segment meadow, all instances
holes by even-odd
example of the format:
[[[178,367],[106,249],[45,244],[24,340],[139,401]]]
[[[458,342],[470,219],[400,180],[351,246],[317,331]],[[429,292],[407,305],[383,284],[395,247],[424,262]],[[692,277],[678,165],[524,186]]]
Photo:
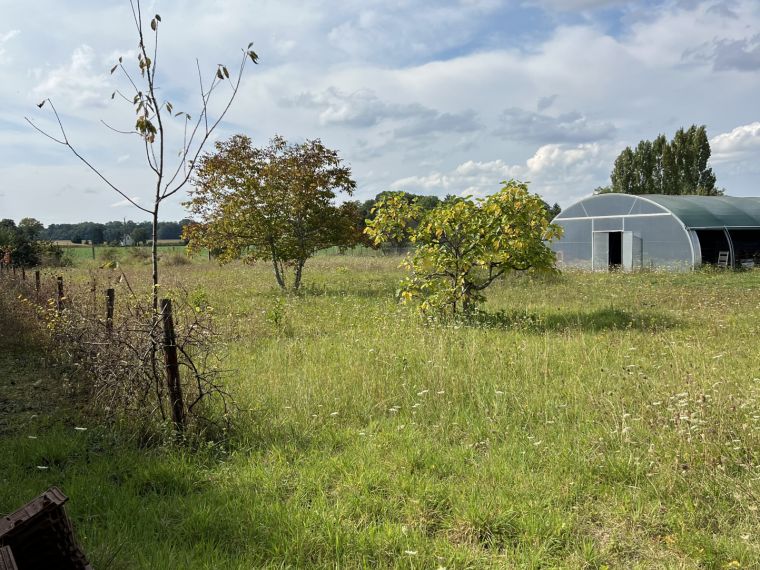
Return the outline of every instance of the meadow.
[[[428,323],[395,301],[399,257],[319,256],[307,263],[303,292],[284,295],[275,286],[269,266],[219,265],[200,259],[164,268],[164,286],[189,288],[197,303],[212,306],[223,340],[227,383],[241,407],[233,429],[224,438],[191,448],[142,443],[128,433],[108,428],[78,403],[61,405],[66,380],[49,358],[45,339],[26,322],[14,320],[14,298],[0,295],[5,325],[0,332],[0,513],[9,512],[55,483],[72,498],[67,508],[94,567],[103,568],[760,568],[760,371],[757,356],[760,310],[760,272],[719,272],[612,274],[567,273],[552,277],[509,276],[492,286],[482,316],[469,323]],[[68,281],[97,276],[100,283],[117,283],[118,273],[82,259],[64,271]],[[132,283],[147,283],[148,268],[136,261],[122,267]]]

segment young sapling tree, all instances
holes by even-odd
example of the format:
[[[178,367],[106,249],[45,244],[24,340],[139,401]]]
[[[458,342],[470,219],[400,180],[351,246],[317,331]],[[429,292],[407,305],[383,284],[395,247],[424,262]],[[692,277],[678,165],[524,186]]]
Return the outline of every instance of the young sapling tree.
[[[38,103],[39,108],[50,107],[59,131],[56,135],[38,126],[27,116],[26,121],[38,131],[56,143],[65,147],[110,188],[139,210],[149,215],[152,222],[151,249],[152,271],[152,302],[154,313],[158,311],[159,268],[158,263],[158,224],[161,205],[184,188],[191,178],[205,144],[225,117],[238,93],[247,62],[258,63],[258,55],[251,49],[252,43],[242,50],[242,58],[235,73],[231,74],[225,65],[219,64],[205,80],[196,58],[200,100],[198,112],[194,116],[182,110],[175,110],[173,103],[161,96],[158,44],[161,16],[156,14],[148,19],[144,16],[140,0],[129,0],[137,38],[137,71],[129,70],[121,56],[111,69],[111,74],[120,73],[126,84],[126,90],[116,89],[111,96],[112,100],[118,98],[132,106],[135,114],[134,126],[127,129],[118,129],[102,121],[106,127],[118,133],[137,136],[144,148],[146,166],[152,174],[154,184],[151,203],[145,207],[134,198],[134,194],[110,178],[78,149],[69,136],[58,111],[49,97]],[[230,88],[219,106],[221,110],[213,116],[211,109],[212,97],[223,84]],[[178,120],[183,122],[181,141],[171,140],[169,120]],[[174,158],[169,150],[178,147],[179,151]]]

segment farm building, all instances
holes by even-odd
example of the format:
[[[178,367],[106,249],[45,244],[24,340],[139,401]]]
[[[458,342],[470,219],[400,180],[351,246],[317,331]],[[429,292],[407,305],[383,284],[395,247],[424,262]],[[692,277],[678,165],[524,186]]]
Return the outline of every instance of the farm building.
[[[569,207],[553,220],[564,229],[563,237],[552,244],[560,266],[604,270],[617,267],[628,271],[643,268],[689,269],[704,264],[740,267],[752,267],[760,263],[760,198],[753,197],[602,194],[584,199]]]

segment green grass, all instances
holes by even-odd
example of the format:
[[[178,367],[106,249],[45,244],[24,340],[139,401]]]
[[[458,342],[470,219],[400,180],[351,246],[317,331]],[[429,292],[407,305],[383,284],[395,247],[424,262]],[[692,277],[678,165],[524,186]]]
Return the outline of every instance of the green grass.
[[[99,245],[95,247],[95,257],[94,264],[99,265],[107,261],[114,260],[121,262],[139,261],[141,260],[150,259],[150,246],[113,247],[105,245]],[[61,246],[65,257],[75,264],[80,264],[88,262],[93,262],[93,252],[91,246]],[[158,243],[159,255],[167,255],[184,254],[185,250],[185,245],[162,245]]]
[[[281,296],[268,267],[219,266],[200,261],[164,272],[167,289],[182,283],[212,304],[225,340],[230,385],[242,410],[236,431],[226,443],[202,449],[141,448],[124,434],[109,432],[94,419],[70,410],[15,410],[14,427],[1,432],[0,512],[9,511],[54,483],[71,496],[69,511],[95,566],[118,568],[378,568],[693,568],[760,567],[760,373],[757,362],[757,340],[760,329],[760,273],[713,273],[569,274],[549,279],[510,278],[494,285],[479,325],[427,325],[393,300],[400,273],[394,258],[325,256],[309,262],[301,295]],[[28,386],[45,360],[40,353],[27,361],[19,382]],[[18,361],[19,346],[6,348],[0,378]],[[132,284],[145,281],[148,269],[138,265],[126,268]],[[99,271],[99,282],[115,282],[116,271]],[[56,369],[46,369],[45,387],[56,382]],[[72,270],[67,279],[90,278],[84,270]]]

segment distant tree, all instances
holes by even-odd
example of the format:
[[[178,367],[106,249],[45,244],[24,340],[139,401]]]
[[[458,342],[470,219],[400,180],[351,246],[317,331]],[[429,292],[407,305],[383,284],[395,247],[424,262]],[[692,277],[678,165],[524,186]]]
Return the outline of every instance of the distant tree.
[[[105,227],[101,224],[97,224],[92,228],[91,235],[91,243],[95,245],[99,245],[105,243]]]
[[[560,214],[562,210],[558,203],[555,202],[551,207],[548,202],[541,200],[548,220],[551,221]]]
[[[660,135],[653,141],[640,141],[635,150],[628,147],[621,152],[614,163],[609,190],[599,187],[594,193],[605,193],[610,192],[634,194],[659,194],[680,195],[685,194],[708,195],[720,195],[724,192],[716,187],[716,178],[709,164],[711,151],[705,126],[692,125],[688,130],[679,129],[669,143],[664,135]]]
[[[26,217],[20,220],[18,227],[19,229],[29,241],[34,241],[39,239],[44,229],[43,224],[34,218]]]
[[[44,228],[41,223],[33,218],[23,218],[17,227],[13,220],[7,219],[0,220],[0,259],[4,258],[4,253],[9,253],[12,265],[30,267],[38,265],[42,262],[44,257],[59,259],[62,255],[62,250],[45,241],[38,239]]]
[[[190,201],[185,204],[200,223],[185,228],[184,235],[192,249],[203,247],[220,252],[218,259],[223,263],[242,256],[246,261],[267,260],[272,262],[277,283],[284,289],[288,286],[288,271],[293,270],[292,288],[299,289],[305,262],[317,251],[331,246],[348,247],[356,244],[360,238],[357,227],[358,210],[355,203],[334,204],[338,193],[351,195],[355,187],[349,166],[344,166],[336,151],[328,149],[318,140],[308,140],[300,144],[288,144],[284,138],[276,136],[264,148],[253,148],[250,138],[237,134],[226,141],[216,142],[216,153],[204,155],[200,160]]]
[[[175,222],[160,222],[159,225],[158,235],[158,239],[163,240],[176,240],[180,239],[181,235],[181,227],[179,223]]]
[[[415,201],[408,203],[401,195],[389,195],[377,204],[374,219],[367,222],[366,232],[378,244],[391,240],[398,240],[405,232],[416,247],[404,263],[411,271],[411,276],[401,283],[401,298],[408,301],[416,301],[423,312],[448,313],[468,312],[485,299],[483,292],[499,277],[509,270],[552,269],[556,258],[546,242],[560,236],[560,228],[548,221],[543,200],[529,192],[526,184],[515,181],[505,182],[500,191],[483,199],[460,198],[445,201],[425,214]]]
[[[134,245],[144,245],[149,239],[150,233],[143,227],[137,227],[131,232],[130,236],[132,239]]]

